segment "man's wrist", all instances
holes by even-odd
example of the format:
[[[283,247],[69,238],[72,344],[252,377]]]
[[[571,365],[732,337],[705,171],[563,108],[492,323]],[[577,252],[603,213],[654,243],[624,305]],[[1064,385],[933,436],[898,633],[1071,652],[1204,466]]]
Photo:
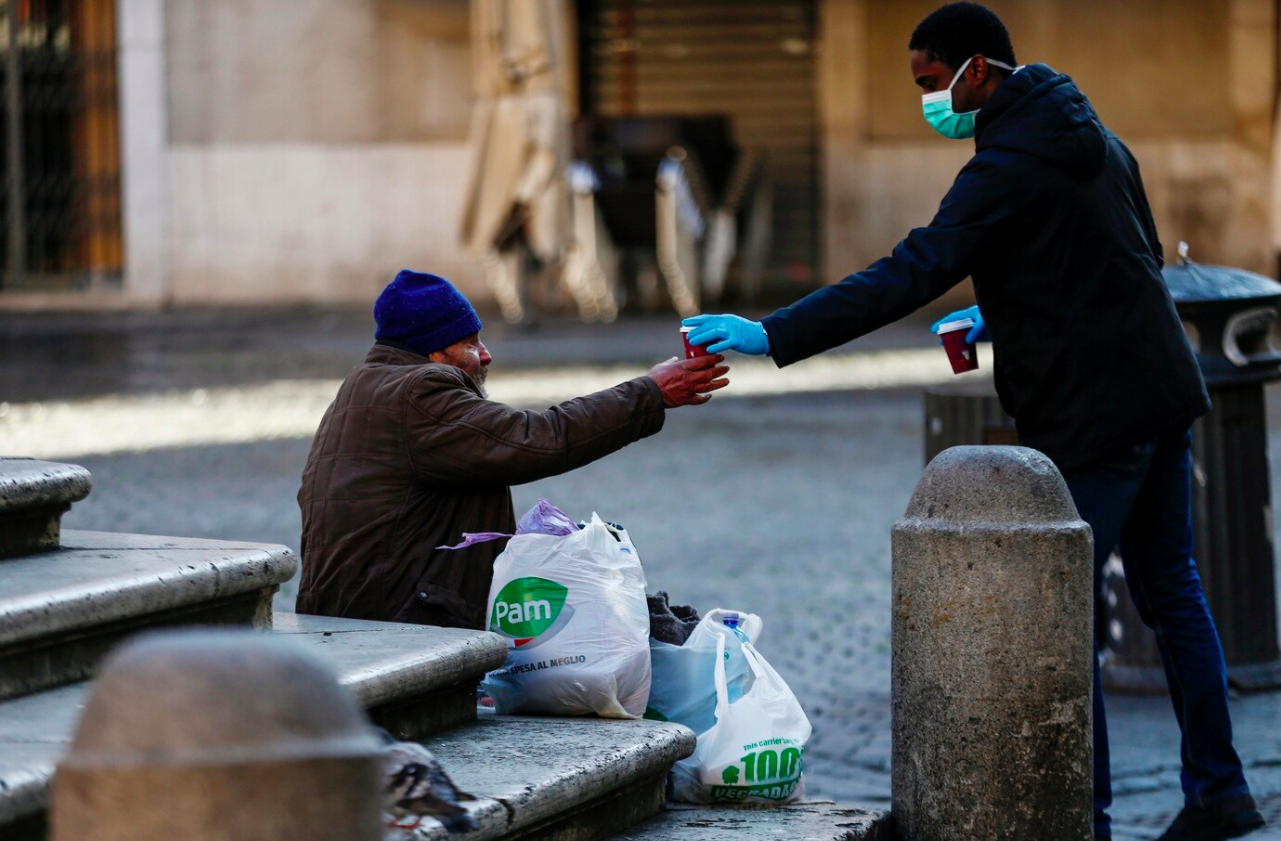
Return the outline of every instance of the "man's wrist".
[[[655,378],[647,374],[640,378],[643,384],[657,399],[659,404],[663,409],[670,408],[674,408],[674,406],[670,405],[660,385]]]

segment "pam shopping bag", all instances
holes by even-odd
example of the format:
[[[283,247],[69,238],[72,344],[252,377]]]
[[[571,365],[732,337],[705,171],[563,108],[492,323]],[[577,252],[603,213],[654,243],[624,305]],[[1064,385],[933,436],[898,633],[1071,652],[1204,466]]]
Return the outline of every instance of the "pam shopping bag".
[[[508,638],[508,657],[503,667],[487,675],[481,687],[494,699],[496,713],[505,714],[596,715],[613,718],[640,718],[650,692],[649,620],[643,571],[634,546],[624,530],[608,525],[595,514],[585,527],[564,534],[518,533],[496,560],[488,607],[489,629]]]
[[[803,752],[813,728],[789,687],[749,642],[740,647],[754,679],[749,689],[737,701],[730,702],[725,669],[726,634],[718,639],[715,673],[716,724],[698,736],[694,755],[675,764],[671,774],[673,799],[693,803],[746,803],[778,805],[803,798]]]
[[[730,703],[735,701],[751,686],[752,674],[740,649],[743,642],[756,643],[763,626],[762,620],[754,614],[717,608],[704,616],[686,641],[680,646],[649,639],[652,673],[651,689],[645,718],[675,722],[690,728],[697,735],[714,725],[717,700],[714,677],[718,640],[724,642],[723,657]]]

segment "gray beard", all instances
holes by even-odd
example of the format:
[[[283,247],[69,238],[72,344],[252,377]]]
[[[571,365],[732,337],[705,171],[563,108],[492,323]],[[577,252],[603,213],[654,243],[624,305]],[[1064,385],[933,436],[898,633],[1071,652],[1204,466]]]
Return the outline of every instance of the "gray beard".
[[[486,384],[488,370],[482,367],[477,374],[472,375],[472,379],[478,390],[481,397],[485,399],[489,399],[489,395]]]

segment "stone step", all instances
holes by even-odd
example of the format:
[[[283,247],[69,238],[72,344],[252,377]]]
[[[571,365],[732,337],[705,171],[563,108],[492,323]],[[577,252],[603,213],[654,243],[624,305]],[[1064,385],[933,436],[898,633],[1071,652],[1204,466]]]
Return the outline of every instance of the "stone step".
[[[573,718],[546,718],[482,715],[474,722],[444,734],[423,740],[460,789],[479,798],[467,807],[480,828],[467,835],[468,840],[517,839],[524,841],[594,841],[631,827],[663,810],[666,774],[674,763],[692,753],[696,739],[688,728],[670,723]],[[450,836],[440,824],[429,819],[411,836],[402,831],[388,830],[387,839],[442,840]]]
[[[826,801],[812,801],[773,808],[669,805],[665,812],[612,837],[608,841],[722,841],[731,837],[737,841],[891,841],[893,834],[888,813],[842,806]]]
[[[277,617],[275,633],[287,634],[315,650],[335,666],[341,681],[355,693],[375,721],[404,738],[416,738],[475,720],[476,687],[482,674],[501,665],[506,656],[506,642],[496,635],[473,631],[284,614]],[[90,684],[80,683],[0,703],[0,839],[34,839],[43,837],[43,824],[53,770],[69,745]]]
[[[485,674],[503,665],[507,655],[507,641],[496,634],[471,630],[276,613],[273,633],[288,635],[315,647],[336,668],[344,685],[350,686],[375,723],[402,739],[414,739],[439,733],[476,719],[478,685]]]
[[[91,475],[82,467],[27,458],[0,456],[0,560],[55,549],[59,545],[60,519],[73,503],[87,497],[92,487]]]
[[[0,701],[87,679],[104,653],[123,637],[144,628],[179,625],[238,624],[262,629],[271,626],[271,596],[297,569],[297,560],[285,546],[66,530],[59,549],[0,561]]]

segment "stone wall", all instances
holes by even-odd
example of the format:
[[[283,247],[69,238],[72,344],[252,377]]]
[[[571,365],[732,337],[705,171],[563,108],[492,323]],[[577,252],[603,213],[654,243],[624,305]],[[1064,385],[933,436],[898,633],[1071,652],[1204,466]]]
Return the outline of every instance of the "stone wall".
[[[460,249],[457,232],[469,155],[465,140],[414,144],[341,144],[295,143],[176,145],[169,153],[172,190],[173,246],[171,262],[172,299],[180,304],[301,303],[356,303],[368,305],[399,269],[409,267],[450,277],[471,297],[487,297],[476,263]]]
[[[367,303],[401,267],[409,266],[450,276],[470,295],[485,297],[477,262],[460,249],[457,232],[469,157],[467,143],[472,97],[467,0],[310,0],[287,3],[259,0],[170,0],[165,6],[169,134],[168,166],[171,212],[170,301],[177,304],[308,303]]]
[[[321,143],[344,144],[461,140],[467,137],[472,86],[469,53],[469,10],[467,0],[306,0],[281,4],[270,0],[170,0],[166,4],[171,141],[177,146],[261,143]]]

